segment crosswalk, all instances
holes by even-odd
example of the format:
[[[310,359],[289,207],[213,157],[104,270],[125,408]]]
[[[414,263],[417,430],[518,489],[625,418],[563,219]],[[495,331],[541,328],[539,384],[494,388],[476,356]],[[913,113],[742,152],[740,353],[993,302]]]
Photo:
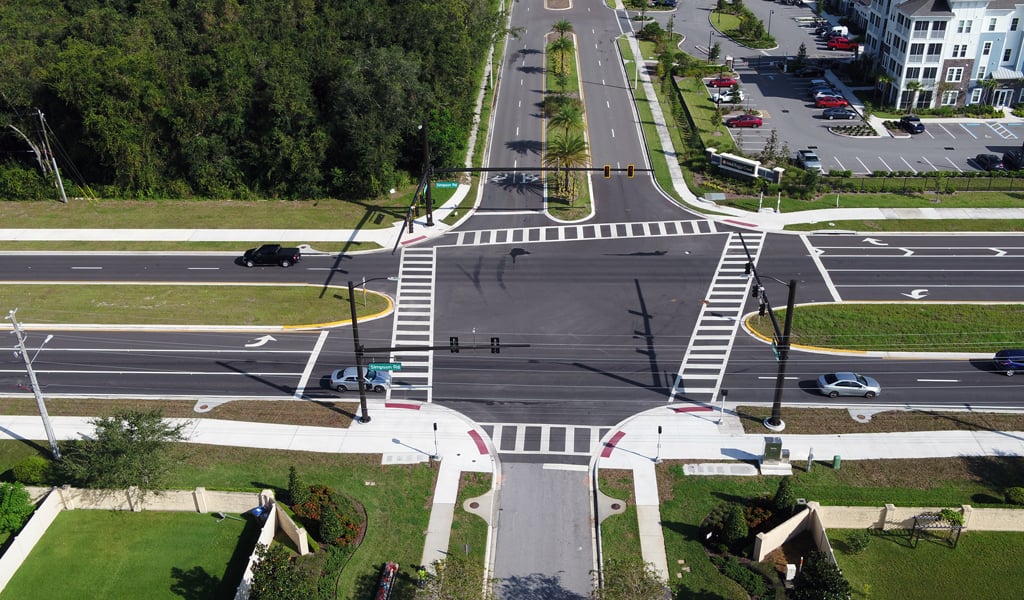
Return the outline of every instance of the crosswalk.
[[[457,231],[455,245],[462,246],[522,243],[557,242],[610,239],[673,236],[717,233],[716,223],[711,220],[693,220],[637,222],[623,223],[560,225],[552,226],[500,229]]]
[[[399,281],[395,307],[391,348],[406,346],[430,346],[433,342],[434,281],[436,261],[435,248],[405,247],[402,251],[399,269]],[[432,402],[432,376],[433,352],[429,350],[403,350],[391,352],[390,362],[402,363],[401,375],[403,399]]]
[[[481,423],[481,426],[491,438],[499,454],[534,455],[556,455],[589,457],[599,450],[601,438],[612,428],[606,427],[548,424]]]
[[[767,234],[762,232],[741,234],[730,233],[725,248],[706,296],[674,383],[669,402],[687,401],[707,408],[717,395],[733,343],[739,327],[750,286],[750,278],[745,272],[745,266],[748,261],[745,245],[756,265]]]

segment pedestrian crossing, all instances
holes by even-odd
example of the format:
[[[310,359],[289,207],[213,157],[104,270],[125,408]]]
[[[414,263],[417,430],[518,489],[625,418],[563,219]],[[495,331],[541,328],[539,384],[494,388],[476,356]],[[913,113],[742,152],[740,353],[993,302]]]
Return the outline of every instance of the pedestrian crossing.
[[[637,222],[598,224],[580,224],[536,227],[458,231],[455,235],[455,245],[461,246],[574,241],[671,236],[717,233],[716,223],[711,220],[700,219],[694,220]]]
[[[669,402],[686,401],[707,407],[716,399],[729,356],[743,315],[743,311],[750,288],[750,277],[744,272],[748,259],[744,244],[755,264],[758,259],[766,237],[765,232],[744,234],[730,233],[711,284],[705,298],[669,398]]]
[[[548,424],[535,424],[481,423],[481,428],[491,437],[498,454],[536,455],[591,456],[600,449],[600,440],[612,427]]]
[[[434,284],[436,261],[436,248],[404,247],[402,251],[399,269],[399,281],[394,312],[394,321],[391,344],[392,349],[404,346],[429,346],[433,344],[433,326]],[[391,352],[389,361],[403,365],[400,377],[402,383],[403,399],[432,402],[432,376],[433,352],[429,350],[397,350]],[[388,393],[389,400],[395,388]]]

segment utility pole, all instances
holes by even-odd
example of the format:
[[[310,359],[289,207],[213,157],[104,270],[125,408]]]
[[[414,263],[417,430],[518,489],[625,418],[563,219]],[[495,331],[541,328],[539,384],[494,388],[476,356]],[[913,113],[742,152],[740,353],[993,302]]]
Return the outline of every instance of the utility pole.
[[[60,460],[61,456],[56,439],[32,364],[34,357],[30,358],[25,345],[25,335],[23,327],[16,319],[17,308],[9,311],[8,319],[12,322],[13,330],[18,339],[19,351],[23,359],[30,379],[31,385],[43,423],[46,434],[51,448],[51,452],[55,460]],[[50,338],[43,342],[44,345]]]
[[[364,349],[360,341],[356,305],[354,297],[354,285],[352,281],[348,281],[348,291],[352,325],[356,367],[357,376],[360,401],[360,409],[361,413],[358,419],[360,423],[368,423],[372,420],[368,414],[366,391],[363,370],[363,364],[362,362]]]

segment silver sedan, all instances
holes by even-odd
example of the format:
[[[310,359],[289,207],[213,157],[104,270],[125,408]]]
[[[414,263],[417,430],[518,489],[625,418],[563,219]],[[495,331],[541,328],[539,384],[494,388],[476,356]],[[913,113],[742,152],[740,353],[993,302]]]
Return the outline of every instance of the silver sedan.
[[[874,378],[851,372],[839,372],[821,375],[817,379],[819,392],[831,398],[841,396],[860,396],[870,399],[880,394],[881,390],[880,384]]]

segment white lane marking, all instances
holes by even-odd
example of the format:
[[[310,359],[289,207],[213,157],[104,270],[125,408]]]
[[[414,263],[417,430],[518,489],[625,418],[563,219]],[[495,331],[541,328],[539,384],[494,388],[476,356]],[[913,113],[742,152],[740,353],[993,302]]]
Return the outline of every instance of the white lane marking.
[[[975,139],[978,139],[978,137],[968,129],[965,125],[961,123],[960,126],[965,132]]]
[[[589,470],[589,465],[560,464],[554,463],[543,463],[542,469],[547,470],[581,471],[585,472]]]
[[[304,395],[304,391],[316,362],[327,339],[329,332],[328,330],[322,330],[314,347],[308,358],[307,363],[298,383],[293,397],[300,400]]]
[[[869,174],[872,172],[871,171],[863,161],[858,157],[856,157],[856,159],[861,165],[864,170],[863,173],[865,174]]]
[[[74,270],[101,270],[104,268],[98,266],[86,267],[72,266],[71,269]]]
[[[936,166],[929,160],[928,161],[927,157],[922,157],[922,158],[934,171],[938,170]]]
[[[935,382],[952,383],[956,383],[961,380],[955,379],[917,379],[916,382]]]
[[[816,251],[812,246],[808,235],[800,235],[801,238],[812,260],[817,267],[820,274],[823,279],[830,294],[835,302],[841,302],[842,299],[832,280],[829,272],[824,266],[820,258],[820,252]]]
[[[893,172],[893,169],[879,156],[878,158],[889,172]]]
[[[901,157],[901,160],[906,164],[908,168],[914,172],[916,174],[918,171],[903,157]]]
[[[963,172],[963,169],[962,169],[951,159],[947,156],[946,159],[957,171],[962,172]]]

